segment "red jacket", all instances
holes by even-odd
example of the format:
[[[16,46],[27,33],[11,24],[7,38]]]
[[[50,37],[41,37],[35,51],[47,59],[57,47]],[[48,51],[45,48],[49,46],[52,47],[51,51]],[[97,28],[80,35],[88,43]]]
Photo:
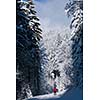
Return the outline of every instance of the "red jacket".
[[[55,93],[59,90],[56,88],[54,88],[53,91]]]

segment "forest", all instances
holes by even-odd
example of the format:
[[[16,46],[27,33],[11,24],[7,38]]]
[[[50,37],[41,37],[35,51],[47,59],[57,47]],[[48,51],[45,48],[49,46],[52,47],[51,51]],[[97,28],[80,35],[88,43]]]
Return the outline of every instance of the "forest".
[[[38,16],[36,9],[35,0],[16,0],[16,100],[27,100],[34,97],[35,96],[49,94],[53,93],[53,88],[55,84],[59,92],[67,90],[68,92],[76,88],[80,89],[80,91],[83,91],[83,0],[66,0],[66,2],[64,6],[63,7],[63,11],[66,15],[66,17],[70,19],[70,23],[69,25],[59,29],[51,29],[47,31],[41,28],[42,24],[41,25],[41,20]]]

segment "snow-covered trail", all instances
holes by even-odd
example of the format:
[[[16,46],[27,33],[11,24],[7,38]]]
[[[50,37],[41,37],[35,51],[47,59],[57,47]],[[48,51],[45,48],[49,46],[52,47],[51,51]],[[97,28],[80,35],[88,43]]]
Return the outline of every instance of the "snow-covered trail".
[[[46,100],[57,99],[61,97],[67,90],[62,90],[64,91],[58,92],[55,96],[54,93],[42,95],[36,96],[31,99],[27,99],[30,100]]]
[[[33,97],[33,98],[27,100],[83,100],[82,94],[83,95],[82,91],[79,89],[75,88],[67,92],[66,90],[65,90],[61,92],[57,93],[57,95],[52,94],[54,93],[50,94],[42,95]]]

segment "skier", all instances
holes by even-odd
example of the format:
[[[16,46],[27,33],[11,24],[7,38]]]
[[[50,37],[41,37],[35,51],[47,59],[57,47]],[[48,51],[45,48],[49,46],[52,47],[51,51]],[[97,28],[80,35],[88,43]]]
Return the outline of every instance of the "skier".
[[[60,76],[60,71],[58,70],[53,70],[51,73],[51,78],[52,78],[54,82],[54,86],[53,91],[55,96],[57,91],[58,93],[58,89],[56,88],[57,86],[55,81],[58,75],[59,78]]]
[[[56,88],[57,86],[55,81],[54,84],[54,86],[53,91],[55,96],[56,94],[57,91],[58,93],[58,89]]]

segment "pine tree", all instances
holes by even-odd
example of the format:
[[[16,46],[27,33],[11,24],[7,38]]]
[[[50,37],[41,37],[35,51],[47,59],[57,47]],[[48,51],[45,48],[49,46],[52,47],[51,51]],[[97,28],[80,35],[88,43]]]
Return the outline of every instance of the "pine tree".
[[[69,73],[72,80],[73,85],[77,87],[81,87],[82,89],[82,83],[83,85],[82,79],[83,81],[83,75],[82,77],[83,73],[83,1],[81,0],[69,0],[69,3],[67,3],[65,9],[69,18],[70,17],[72,18],[71,22],[70,27],[72,30],[72,37],[70,41],[72,41],[72,46],[71,44],[72,51],[71,56],[72,54],[72,64],[73,68],[72,69],[68,71],[67,69],[68,74]]]
[[[17,15],[16,22],[16,69],[18,73],[16,79],[17,79],[16,84],[17,88],[16,89],[17,93],[16,96],[22,100],[22,99],[27,98],[28,95],[27,90],[30,89],[33,96],[34,95],[38,95],[39,93],[39,76],[40,66],[39,49],[39,42],[41,38],[41,35],[42,31],[39,26],[40,26],[39,21],[39,20],[36,15],[36,11],[34,9],[34,5],[32,1],[31,0],[25,1],[17,0],[16,3],[16,17]]]
[[[59,90],[60,91],[67,88],[68,90],[67,86],[68,87],[70,83],[70,79],[69,78],[66,74],[66,70],[64,70],[68,67],[72,67],[70,66],[71,58],[69,57],[70,55],[70,45],[69,47],[67,43],[68,41],[68,36],[67,36],[69,33],[69,30],[68,30],[64,27],[64,29],[59,31],[57,30],[55,31],[51,30],[45,34],[45,36],[42,41],[40,47],[42,60],[41,62],[43,63],[41,63],[43,67],[42,68],[42,73],[40,73],[44,75],[41,75],[41,81],[42,91],[45,93],[51,93],[54,85],[55,80],[56,81],[57,87]],[[67,31],[68,31],[67,33],[66,31]]]
[[[47,49],[46,48],[43,42],[43,40],[41,40],[40,44],[39,48],[40,46],[40,57],[41,61],[40,59],[41,66],[40,79],[40,88],[41,86],[40,90],[41,94],[45,94],[49,93],[49,88],[46,87],[48,86],[47,73],[48,73],[46,69],[48,66],[48,60],[49,62],[48,56],[46,52]],[[44,85],[44,83],[45,83],[45,84]]]

